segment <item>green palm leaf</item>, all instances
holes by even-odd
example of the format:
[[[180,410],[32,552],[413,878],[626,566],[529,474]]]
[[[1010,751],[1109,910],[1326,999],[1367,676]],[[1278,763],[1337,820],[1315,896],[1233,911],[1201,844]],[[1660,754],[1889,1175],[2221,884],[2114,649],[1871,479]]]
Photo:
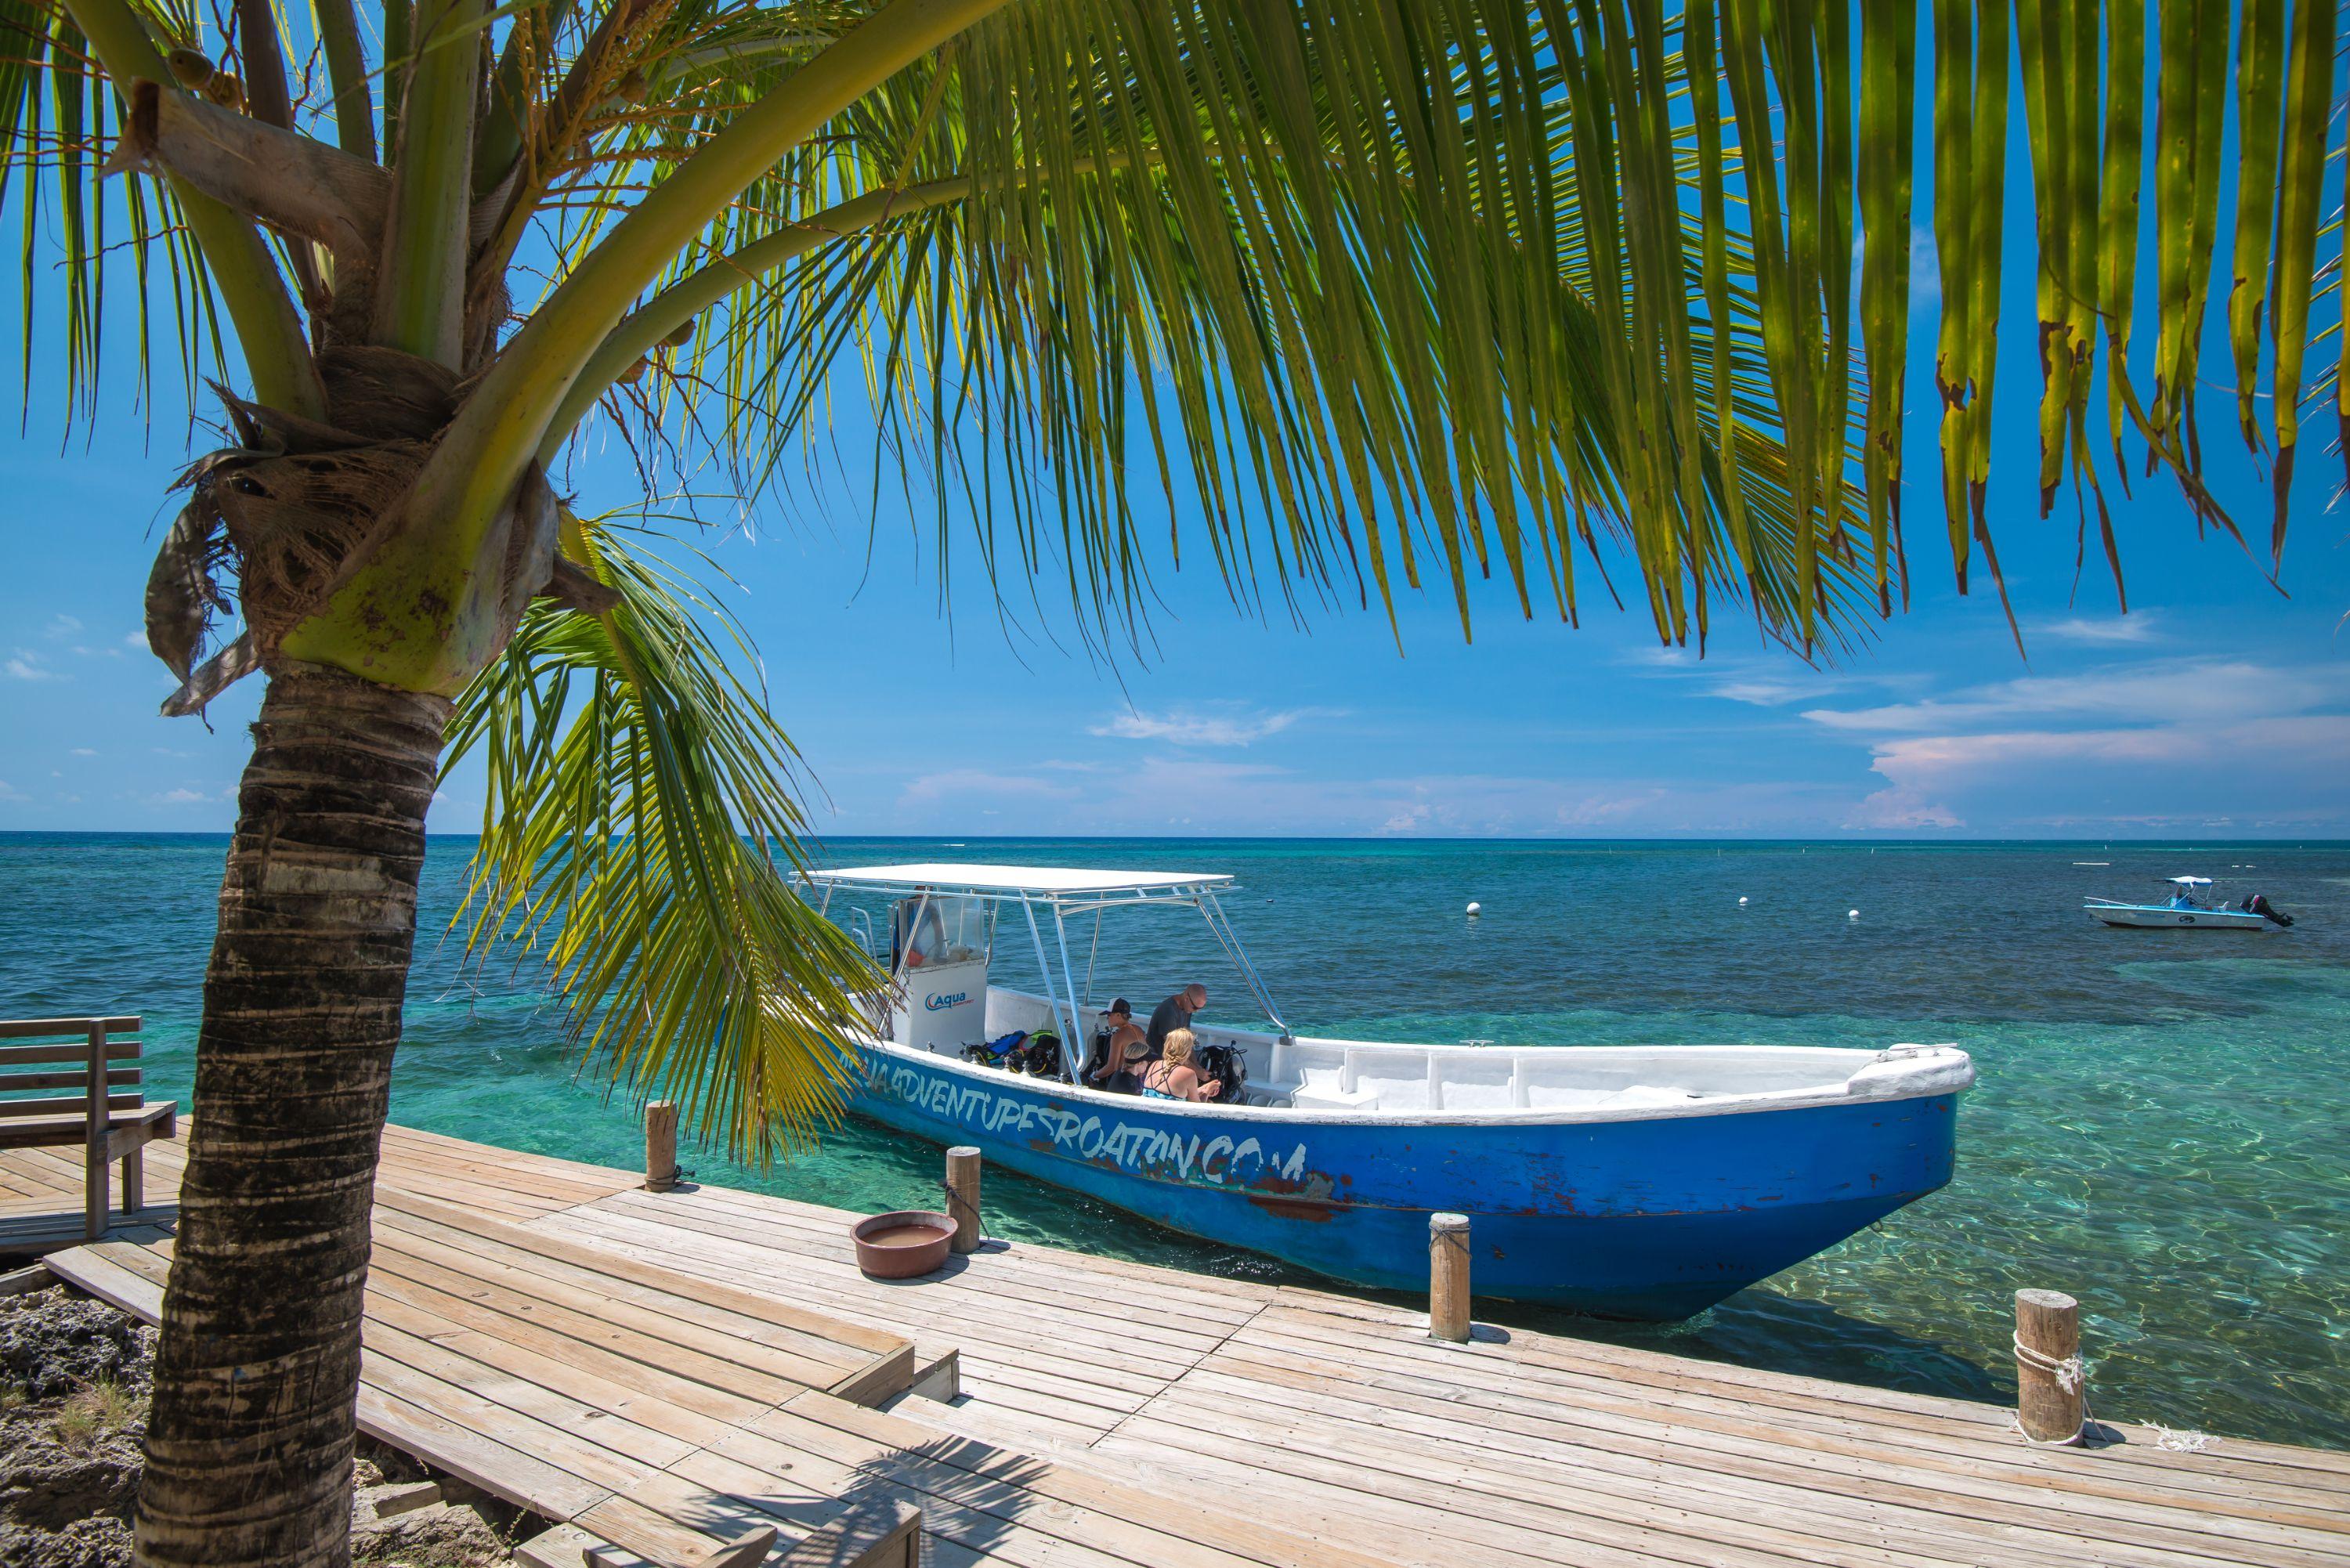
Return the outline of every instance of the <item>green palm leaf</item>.
[[[793,787],[800,759],[740,664],[750,652],[722,607],[649,553],[626,547],[613,524],[577,523],[572,543],[618,599],[601,614],[541,601],[531,608],[504,657],[465,693],[451,730],[446,766],[478,754],[489,780],[481,836],[459,924],[476,955],[504,942],[537,953],[563,994],[585,1058],[639,1096],[667,1092],[684,1105],[683,1124],[735,1152],[763,1156],[832,1122],[848,1060],[840,1041],[859,1002],[884,982],[862,950],[796,896],[785,872],[797,868],[806,821]]]

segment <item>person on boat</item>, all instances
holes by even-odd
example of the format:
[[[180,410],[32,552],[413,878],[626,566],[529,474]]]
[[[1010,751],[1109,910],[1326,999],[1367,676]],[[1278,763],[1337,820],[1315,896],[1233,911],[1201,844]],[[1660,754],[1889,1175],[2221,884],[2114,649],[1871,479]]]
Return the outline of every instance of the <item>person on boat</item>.
[[[1149,1065],[1149,1047],[1138,1034],[1121,1046],[1112,1046],[1112,1060],[1118,1064],[1117,1070],[1109,1073],[1100,1081],[1100,1087],[1106,1092],[1127,1095],[1144,1094],[1143,1074]]]
[[[1222,1082],[1203,1079],[1191,1064],[1197,1045],[1191,1031],[1180,1028],[1170,1031],[1165,1039],[1160,1058],[1148,1066],[1142,1077],[1142,1097],[1188,1101],[1202,1101],[1214,1098],[1221,1091]]]
[[[1116,1072],[1124,1071],[1127,1045],[1145,1043],[1144,1031],[1133,1022],[1131,1004],[1123,997],[1114,1000],[1103,1015],[1102,1026],[1088,1058],[1087,1076],[1089,1082],[1102,1084]]]
[[[1165,1041],[1172,1031],[1189,1029],[1191,1017],[1207,1005],[1208,994],[1205,986],[1193,982],[1163,1001],[1154,1011],[1146,1032],[1146,1038],[1153,1061],[1159,1057]]]

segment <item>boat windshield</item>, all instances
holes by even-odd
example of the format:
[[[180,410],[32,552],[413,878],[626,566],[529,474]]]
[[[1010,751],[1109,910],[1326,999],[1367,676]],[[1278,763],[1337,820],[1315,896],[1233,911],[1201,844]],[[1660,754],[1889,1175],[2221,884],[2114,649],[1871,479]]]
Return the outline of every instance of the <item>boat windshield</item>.
[[[898,900],[891,908],[891,963],[893,971],[901,971],[941,964],[987,960],[993,944],[992,901],[966,896],[932,894],[924,890]]]

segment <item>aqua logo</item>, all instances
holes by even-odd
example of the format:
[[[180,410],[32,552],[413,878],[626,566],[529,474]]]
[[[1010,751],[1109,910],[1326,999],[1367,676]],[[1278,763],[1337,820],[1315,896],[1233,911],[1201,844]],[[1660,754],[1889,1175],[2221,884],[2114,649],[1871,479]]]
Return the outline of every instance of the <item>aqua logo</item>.
[[[926,997],[925,1005],[927,1011],[942,1011],[964,1004],[971,999],[967,992],[959,992],[949,994],[931,993]]]

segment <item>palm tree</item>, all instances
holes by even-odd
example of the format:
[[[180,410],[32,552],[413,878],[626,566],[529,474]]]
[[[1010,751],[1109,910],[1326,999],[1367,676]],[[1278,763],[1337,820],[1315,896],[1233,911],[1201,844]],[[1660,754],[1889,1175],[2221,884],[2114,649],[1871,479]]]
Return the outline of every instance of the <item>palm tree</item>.
[[[2280,555],[2312,316],[2334,35],[2334,0],[2165,2],[2149,88],[2144,0],[2054,5],[1936,0],[1925,84],[1912,0],[1819,7],[1769,0],[1336,0],[1248,6],[1094,0],[390,0],[363,20],[352,0],[238,0],[210,26],[184,0],[1,0],[0,130],[28,220],[49,213],[64,263],[27,287],[66,300],[68,401],[89,409],[110,255],[127,224],[142,363],[166,281],[184,379],[215,372],[231,443],[199,459],[147,592],[149,634],[192,711],[242,673],[267,671],[207,977],[181,1231],[165,1309],[137,1533],[146,1563],[306,1564],[343,1561],[370,1188],[412,939],[424,814],[446,749],[479,748],[493,783],[470,933],[541,946],[590,1045],[627,1084],[681,1087],[704,1136],[758,1151],[827,1115],[834,1026],[864,961],[794,898],[775,857],[797,852],[791,748],[689,582],[558,494],[549,476],[588,425],[627,433],[649,466],[714,456],[754,495],[829,416],[836,368],[854,358],[880,445],[935,493],[941,554],[965,525],[986,573],[1059,577],[1093,637],[1129,635],[1150,597],[1128,467],[1190,505],[1235,597],[1378,596],[1441,579],[1461,607],[1496,553],[1521,611],[1576,615],[1576,559],[1627,553],[1660,637],[1700,643],[1724,606],[1803,648],[1849,636],[1908,579],[1899,531],[1916,104],[1930,85],[1944,514],[1961,586],[1983,529],[2012,59],[2021,59],[2039,260],[2043,506],[2070,470],[2114,543],[2088,425],[2100,343],[2116,478],[2126,436],[2232,532],[2201,480],[2194,403],[2221,202],[2221,121],[2240,117],[2229,321],[2244,436],[2254,443],[2266,320]],[[2158,235],[2147,308],[2132,297],[2146,223]]]

